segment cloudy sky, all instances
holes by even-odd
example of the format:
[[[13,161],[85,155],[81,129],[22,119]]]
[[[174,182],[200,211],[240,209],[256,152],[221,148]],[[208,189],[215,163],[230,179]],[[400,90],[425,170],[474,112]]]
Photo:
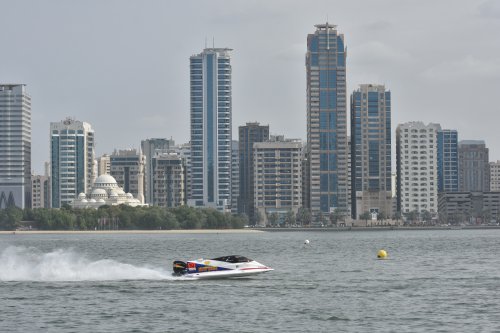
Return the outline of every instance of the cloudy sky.
[[[201,52],[206,44],[232,48],[233,82],[233,137],[237,138],[237,127],[251,120],[270,125],[271,133],[305,139],[306,127],[305,55],[307,34],[315,32],[314,25],[328,21],[338,25],[338,30],[344,34],[348,51],[347,66],[348,92],[362,83],[381,83],[391,90],[393,102],[393,130],[399,123],[415,120],[440,123],[443,128],[458,129],[460,139],[484,139],[490,149],[490,160],[500,159],[500,20],[500,0],[302,0],[195,0],[191,1],[143,0],[87,0],[83,1],[49,0],[0,0],[0,83],[25,83],[32,98],[33,169],[40,174],[49,155],[49,123],[60,121],[69,116],[90,123],[96,132],[96,154],[111,153],[113,149],[138,148],[142,139],[154,137],[171,137],[178,143],[189,142],[189,56]]]

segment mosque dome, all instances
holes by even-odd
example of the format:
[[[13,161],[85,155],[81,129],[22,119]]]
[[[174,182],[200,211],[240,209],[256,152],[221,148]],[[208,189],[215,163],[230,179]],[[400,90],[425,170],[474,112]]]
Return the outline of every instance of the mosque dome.
[[[93,198],[102,197],[107,197],[107,193],[105,189],[99,188],[94,188],[91,194],[92,199]]]
[[[118,184],[114,177],[107,174],[99,176],[95,181],[88,197],[83,193],[78,194],[77,199],[72,202],[72,206],[76,208],[89,208],[87,207],[97,208],[103,205],[111,205],[124,204],[132,206],[143,206],[144,204],[140,201],[134,198],[131,193],[126,193]]]
[[[118,185],[115,179],[115,178],[110,175],[106,174],[102,174],[104,175],[100,175],[95,181],[93,186],[94,188],[98,187],[99,188],[103,188],[118,187]]]

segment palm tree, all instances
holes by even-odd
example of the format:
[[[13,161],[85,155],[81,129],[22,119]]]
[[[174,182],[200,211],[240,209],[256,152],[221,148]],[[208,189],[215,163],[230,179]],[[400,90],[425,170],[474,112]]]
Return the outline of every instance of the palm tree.
[[[432,219],[432,215],[429,211],[425,210],[423,212],[422,210],[421,216],[422,222],[423,220],[426,224],[429,223]]]
[[[343,219],[344,218],[344,214],[341,210],[337,208],[332,212],[329,215],[331,225],[332,224],[333,224],[337,225],[338,221]]]
[[[382,211],[378,213],[377,216],[377,220],[380,221],[383,225],[384,220],[388,218],[387,217],[383,211]]]
[[[401,213],[399,212],[395,212],[392,217],[393,220],[396,220],[396,222],[399,226],[399,221],[401,218]]]
[[[275,212],[271,212],[273,213],[268,214],[268,220],[270,225],[272,226],[276,226],[279,218],[278,214]]]
[[[365,220],[366,228],[368,225],[368,220],[371,219],[371,213],[367,211],[366,211],[359,216],[360,219]]]
[[[412,224],[416,222],[418,219],[419,213],[416,209],[405,214],[406,216],[407,221],[409,220]]]
[[[285,223],[289,226],[295,224],[296,218],[295,213],[291,210],[287,212],[285,218]]]

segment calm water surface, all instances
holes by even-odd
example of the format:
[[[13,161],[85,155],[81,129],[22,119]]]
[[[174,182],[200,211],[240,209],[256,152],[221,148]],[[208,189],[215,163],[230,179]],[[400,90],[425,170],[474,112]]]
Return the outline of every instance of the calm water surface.
[[[339,332],[500,332],[500,230],[424,230],[418,231],[331,232],[287,232],[228,234],[9,235],[0,235],[0,332],[7,332]],[[272,267],[275,271],[254,277],[235,280],[187,281],[171,278],[171,262],[175,259],[211,258],[229,254],[242,254]],[[388,252],[390,260],[376,260],[376,253],[382,247]],[[304,239],[310,240],[310,246],[304,246]]]

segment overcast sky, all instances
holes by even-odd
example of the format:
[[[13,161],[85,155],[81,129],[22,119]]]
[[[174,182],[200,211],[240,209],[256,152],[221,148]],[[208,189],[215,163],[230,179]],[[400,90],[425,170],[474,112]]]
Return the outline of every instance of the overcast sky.
[[[345,35],[347,50],[347,81],[349,94],[361,83],[382,83],[392,92],[393,132],[399,123],[415,120],[440,123],[443,128],[458,129],[460,139],[484,139],[490,150],[490,160],[500,159],[500,0],[392,0],[298,1],[200,0],[196,1],[98,0],[73,1],[59,0],[0,0],[0,83],[25,83],[32,98],[32,168],[38,173],[43,172],[43,162],[49,160],[49,123],[63,120],[68,116],[90,123],[96,132],[96,156],[118,149],[139,148],[141,139],[156,137],[171,137],[178,143],[189,142],[189,57],[202,51],[207,39],[209,45],[232,48],[233,84],[233,138],[237,138],[237,127],[253,120],[270,126],[271,133],[306,139],[306,78],[305,67],[306,35],[315,31],[314,25],[327,21],[338,25],[338,30]]]

